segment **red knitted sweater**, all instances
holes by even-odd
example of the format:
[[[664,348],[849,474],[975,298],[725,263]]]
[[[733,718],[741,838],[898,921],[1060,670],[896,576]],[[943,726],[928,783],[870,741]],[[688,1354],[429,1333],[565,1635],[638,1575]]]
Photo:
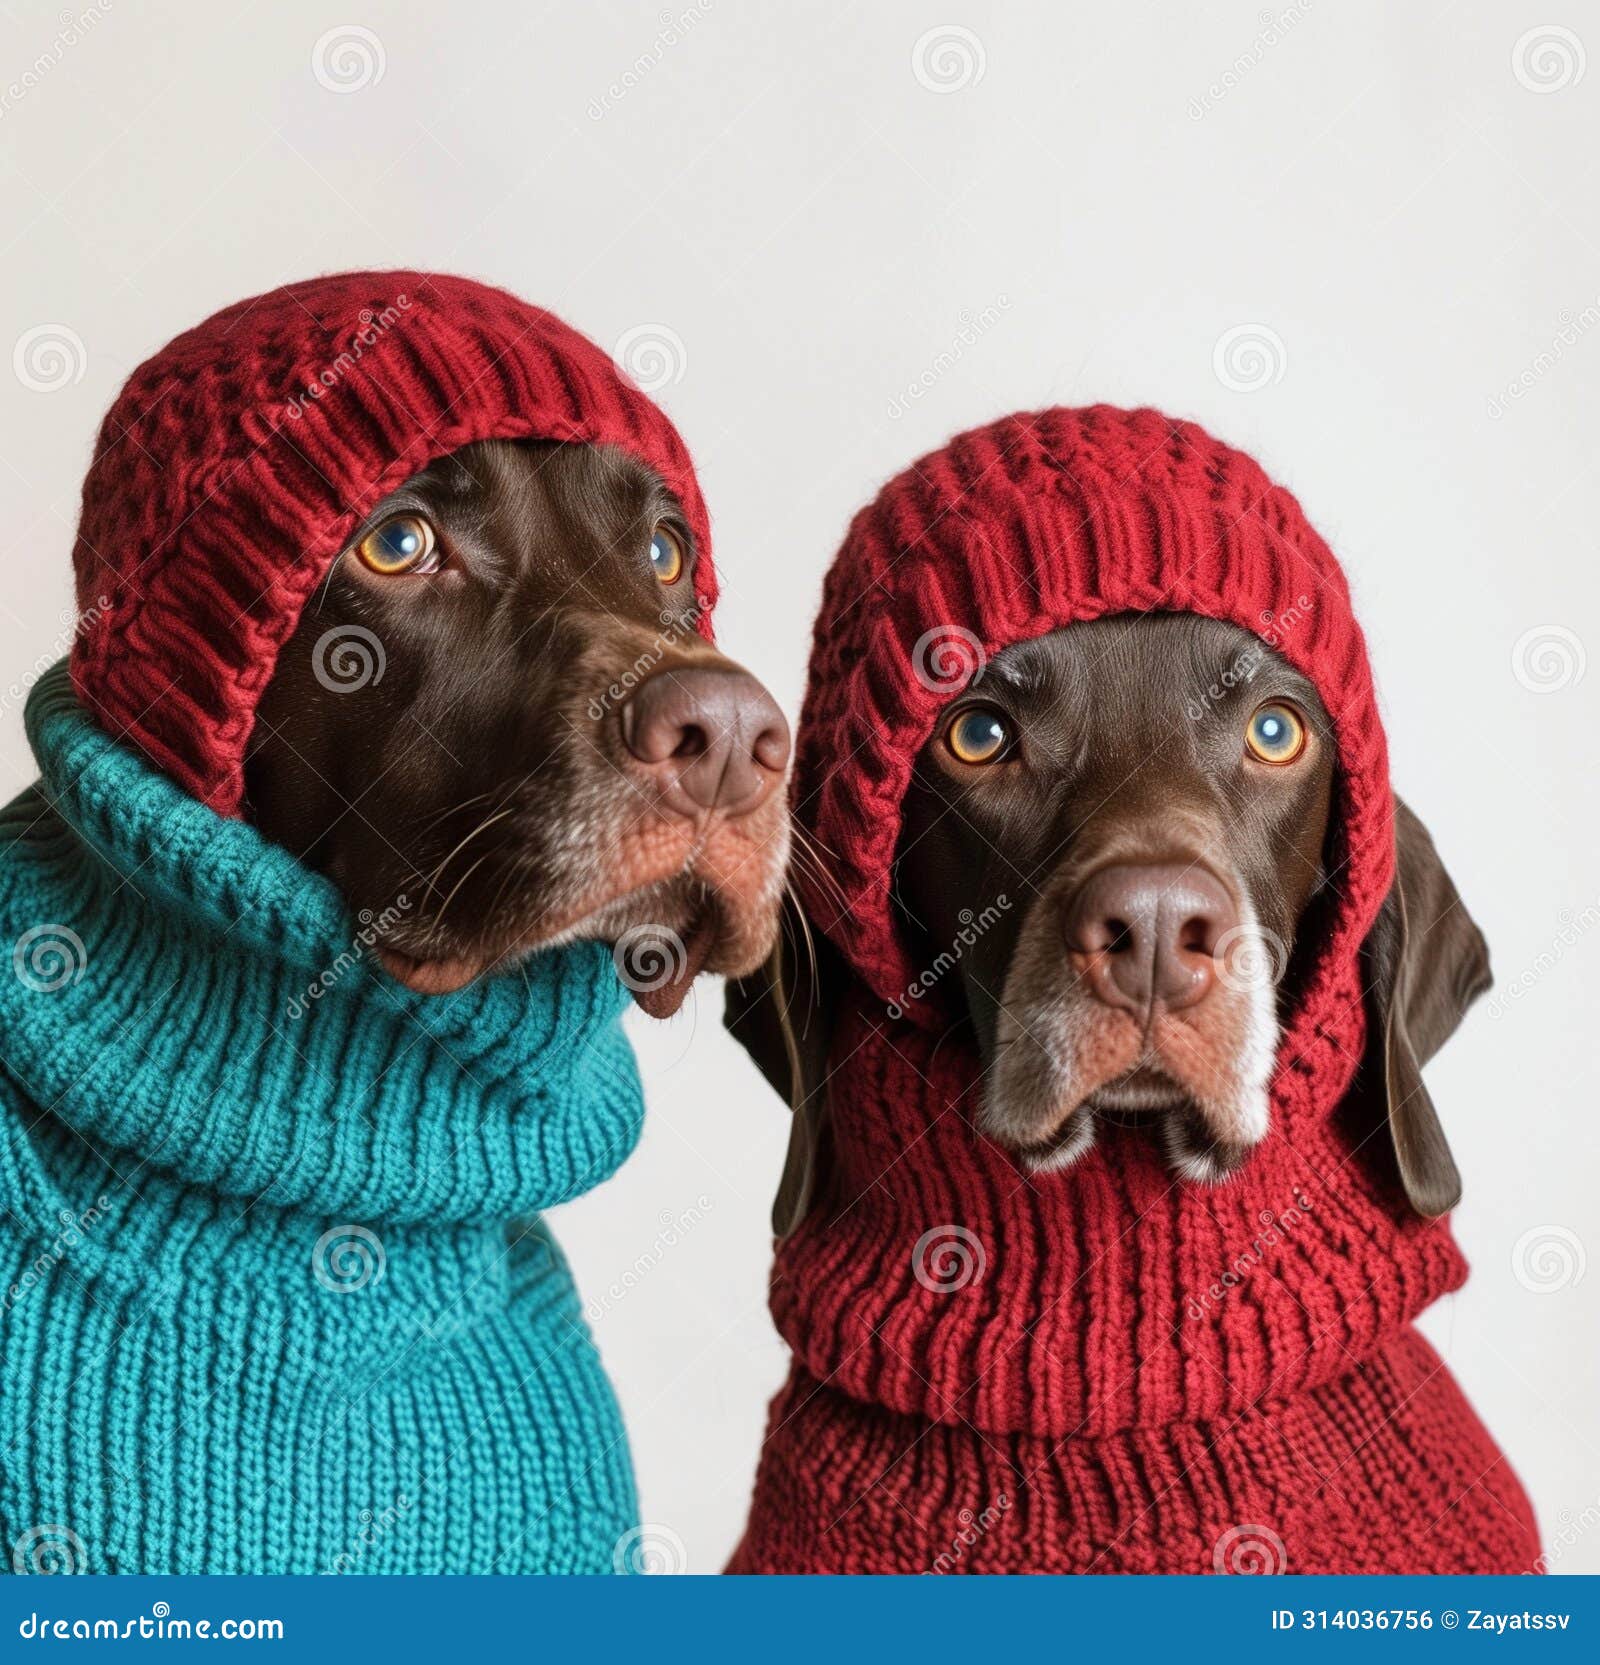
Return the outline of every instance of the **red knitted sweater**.
[[[1530,1508],[1513,1474],[1412,1319],[1466,1276],[1447,1224],[1411,1216],[1346,1099],[1365,1033],[1358,949],[1393,875],[1392,799],[1365,652],[1340,569],[1295,502],[1248,458],[1159,413],[1098,408],[1015,417],[959,439],[894,481],[856,520],[828,579],[798,744],[797,812],[844,886],[806,885],[806,906],[858,975],[834,1038],[829,1151],[810,1216],[778,1250],[771,1308],[796,1364],[775,1404],[738,1571],[1513,1571],[1531,1567],[1539,1551]],[[1291,605],[1302,623],[1278,647],[1313,680],[1335,721],[1339,759],[1336,917],[1280,1044],[1269,1136],[1234,1180],[1214,1188],[1178,1180],[1136,1134],[1103,1138],[1071,1169],[1032,1177],[973,1129],[980,1063],[938,999],[896,1000],[918,969],[890,911],[890,872],[912,760],[962,679],[929,674],[929,638],[960,642],[975,657],[1082,618],[1159,608],[1197,610],[1266,635]]]

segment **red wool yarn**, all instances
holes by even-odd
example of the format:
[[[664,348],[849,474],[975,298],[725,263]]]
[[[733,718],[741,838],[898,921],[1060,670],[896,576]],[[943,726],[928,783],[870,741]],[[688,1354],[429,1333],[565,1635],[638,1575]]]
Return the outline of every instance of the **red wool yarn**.
[[[85,483],[74,560],[81,625],[70,656],[74,687],[105,729],[136,747],[192,794],[226,816],[240,811],[243,759],[258,700],[303,607],[356,527],[379,501],[434,458],[483,439],[531,439],[617,445],[655,469],[679,500],[695,538],[699,626],[708,637],[716,591],[707,514],[686,448],[667,417],[596,345],[551,314],[500,290],[462,277],[413,271],[343,273],[288,285],[230,306],[174,340],[133,372],[103,423]]]
[[[1381,1162],[1382,1138],[1347,1098],[1366,1032],[1359,950],[1393,878],[1393,811],[1385,744],[1363,641],[1339,566],[1292,496],[1243,454],[1160,412],[1096,407],[1016,415],[960,437],[895,478],[856,519],[827,578],[796,751],[795,809],[843,892],[796,874],[809,913],[856,973],[834,1040],[829,1147],[812,1212],[776,1254],[771,1309],[796,1363],[772,1410],[749,1526],[732,1572],[1148,1572],[1267,1571],[1506,1572],[1532,1569],[1540,1552],[1531,1509],[1517,1479],[1413,1319],[1467,1275],[1447,1223],[1416,1219]],[[941,988],[907,999],[918,963],[890,908],[891,869],[914,758],[964,679],[950,667],[1084,619],[1157,610],[1200,612],[1255,632],[1313,680],[1334,721],[1338,753],[1335,916],[1279,1045],[1269,1135],[1237,1176],[1219,1187],[1177,1180],[1148,1140],[1113,1130],[1066,1172],[1031,1177],[973,1128],[981,1071]]]

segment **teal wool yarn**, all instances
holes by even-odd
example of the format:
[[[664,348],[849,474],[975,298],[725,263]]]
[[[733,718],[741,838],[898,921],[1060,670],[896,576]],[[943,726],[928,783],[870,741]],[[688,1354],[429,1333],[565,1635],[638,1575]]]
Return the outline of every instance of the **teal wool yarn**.
[[[43,778],[0,814],[0,1046],[0,1563],[19,1572],[270,1573],[609,1572],[622,1563],[638,1517],[625,1434],[566,1265],[539,1212],[594,1187],[631,1151],[643,1116],[637,1072],[619,1021],[627,998],[603,946],[576,944],[445,998],[414,995],[385,978],[364,950],[379,922],[351,918],[337,892],[239,820],[224,819],[92,724],[59,666],[32,691],[26,721]]]

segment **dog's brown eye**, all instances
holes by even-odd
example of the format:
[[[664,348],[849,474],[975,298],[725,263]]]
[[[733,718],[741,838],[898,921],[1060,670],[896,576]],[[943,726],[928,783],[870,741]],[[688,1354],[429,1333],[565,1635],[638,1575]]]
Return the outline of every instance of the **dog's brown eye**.
[[[979,765],[996,761],[1006,749],[1011,738],[1005,720],[993,707],[973,706],[958,712],[948,725],[946,732],[946,743],[950,751],[961,763]]]
[[[1305,747],[1307,735],[1304,722],[1292,707],[1281,703],[1269,703],[1258,708],[1251,718],[1247,729],[1246,740],[1250,752],[1262,762],[1277,765],[1287,764],[1299,757]]]
[[[652,567],[659,582],[665,585],[673,584],[681,577],[686,562],[681,540],[666,526],[656,526],[652,537],[650,555]]]
[[[437,538],[428,520],[416,515],[405,514],[391,517],[366,535],[356,547],[357,558],[371,571],[382,576],[392,576],[434,570]]]

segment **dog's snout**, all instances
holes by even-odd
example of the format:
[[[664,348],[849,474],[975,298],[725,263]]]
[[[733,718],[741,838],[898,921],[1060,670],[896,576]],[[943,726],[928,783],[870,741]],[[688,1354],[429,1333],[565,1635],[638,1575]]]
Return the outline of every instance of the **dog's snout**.
[[[714,809],[737,816],[756,808],[781,778],[791,754],[787,721],[771,695],[755,677],[734,666],[690,666],[660,670],[639,687],[622,711],[623,736],[629,751],[657,779],[664,801],[688,815]]]
[[[1200,865],[1119,864],[1101,868],[1082,885],[1067,908],[1065,927],[1068,950],[1095,995],[1104,1003],[1143,1014],[1158,1003],[1168,1011],[1194,1006],[1206,997],[1216,978],[1215,955],[1221,938],[1239,923],[1236,905],[1222,881]]]

